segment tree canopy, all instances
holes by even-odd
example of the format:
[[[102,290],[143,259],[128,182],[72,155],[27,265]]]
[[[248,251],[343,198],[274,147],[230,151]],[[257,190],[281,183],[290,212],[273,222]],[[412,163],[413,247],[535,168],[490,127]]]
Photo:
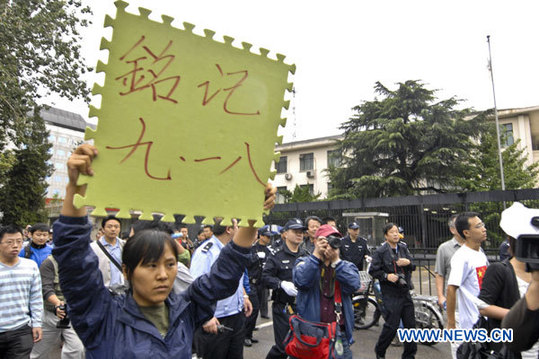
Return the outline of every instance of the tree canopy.
[[[459,186],[464,191],[480,191],[497,190],[501,189],[500,169],[495,125],[492,122],[480,136],[479,143],[475,146],[471,157],[472,171],[465,177],[461,178]],[[527,159],[524,153],[524,149],[520,149],[520,140],[517,141],[502,149],[502,154],[504,171],[505,189],[510,190],[529,188],[534,188],[537,182],[537,177],[539,173],[539,163],[527,164]],[[502,143],[505,142],[505,137],[502,132]]]
[[[344,138],[337,144],[342,156],[342,167],[329,169],[333,189],[329,195],[333,198],[383,197],[420,194],[428,192],[440,193],[452,191],[458,188],[461,179],[469,174],[472,166],[471,157],[474,144],[485,125],[486,113],[475,113],[470,109],[457,110],[460,100],[454,97],[439,101],[435,96],[435,90],[428,89],[419,81],[410,80],[399,84],[397,90],[391,90],[377,81],[374,88],[379,97],[372,101],[366,101],[352,109],[357,113],[340,127],[344,132]]]
[[[47,185],[46,178],[53,171],[48,163],[50,145],[47,140],[48,134],[43,120],[40,116],[39,98],[54,93],[71,100],[79,97],[88,101],[89,90],[81,76],[89,70],[80,54],[80,28],[88,25],[85,16],[90,13],[89,7],[83,7],[80,0],[0,0],[0,199],[0,211],[3,223],[14,223],[22,225],[44,220],[43,208]]]
[[[16,138],[20,133],[19,127],[24,127],[28,112],[32,110],[38,98],[54,93],[69,99],[80,98],[88,99],[89,89],[80,76],[89,70],[80,54],[80,39],[79,28],[88,24],[84,16],[90,12],[89,7],[82,7],[80,0],[0,0],[0,150],[4,147],[7,141],[23,142]]]

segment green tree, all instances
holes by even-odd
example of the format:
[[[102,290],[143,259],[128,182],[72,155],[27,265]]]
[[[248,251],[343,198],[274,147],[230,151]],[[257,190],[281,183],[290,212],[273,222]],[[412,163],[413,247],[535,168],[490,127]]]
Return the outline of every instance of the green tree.
[[[0,0],[0,152],[4,148],[7,142],[20,135],[21,127],[26,127],[27,114],[32,111],[38,98],[54,93],[69,99],[80,98],[88,99],[89,89],[80,76],[89,70],[80,55],[80,40],[79,27],[87,26],[88,22],[84,17],[90,12],[89,7],[82,7],[80,0]]]
[[[471,158],[472,170],[466,177],[461,178],[459,185],[464,191],[477,191],[500,190],[501,186],[500,170],[495,125],[491,123],[486,130],[479,136],[479,142],[473,149]],[[502,154],[504,173],[505,189],[512,190],[530,188],[534,188],[537,182],[537,177],[539,174],[539,163],[534,163],[528,166],[524,149],[519,149],[520,139],[516,142],[502,149]],[[502,143],[505,142],[505,136],[502,132]]]
[[[279,192],[285,197],[286,202],[294,203],[299,202],[312,202],[318,200],[322,193],[312,194],[308,186],[302,186],[296,185],[292,192],[287,190]]]
[[[85,65],[80,53],[80,28],[89,24],[85,18],[90,12],[89,7],[83,7],[80,0],[0,0],[0,154],[0,213],[3,213],[3,223],[13,223],[24,224],[46,219],[43,216],[44,199],[46,187],[45,179],[50,173],[50,168],[46,162],[49,157],[46,129],[42,118],[31,114],[39,114],[38,98],[54,93],[69,99],[82,98],[88,101],[89,90],[81,76],[90,69]],[[9,143],[12,150],[7,151],[5,146]]]
[[[3,214],[2,223],[7,224],[12,223],[21,226],[38,222],[45,222],[47,217],[44,208],[44,202],[47,186],[46,177],[52,173],[52,168],[48,161],[51,156],[48,151],[51,146],[47,140],[48,134],[43,121],[39,119],[37,113],[28,124],[21,135],[25,138],[25,144],[14,150],[14,163],[6,174],[7,180],[0,189],[0,210]]]
[[[390,90],[377,81],[374,91],[381,97],[354,107],[355,115],[341,126],[345,137],[337,144],[342,156],[342,167],[329,169],[330,178],[333,188],[330,194],[331,198],[383,197],[420,194],[427,192],[441,193],[455,190],[461,178],[471,169],[470,157],[474,141],[478,137],[485,122],[486,113],[482,113],[473,115],[470,109],[456,110],[460,100],[453,98],[437,101],[434,90],[429,90],[419,81],[410,80],[399,84],[396,90]]]

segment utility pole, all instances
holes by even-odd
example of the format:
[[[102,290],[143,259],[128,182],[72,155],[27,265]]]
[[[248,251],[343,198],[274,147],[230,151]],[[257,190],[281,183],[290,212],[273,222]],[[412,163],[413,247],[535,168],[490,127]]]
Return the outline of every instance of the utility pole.
[[[492,84],[493,97],[494,103],[495,120],[497,139],[498,153],[500,169],[501,185],[501,189],[505,191],[505,184],[503,162],[501,148],[500,131],[498,114],[497,109],[494,81],[492,61],[490,41],[490,35],[487,35],[487,39],[489,55],[488,68],[490,72]],[[504,203],[504,209],[505,207],[505,201]]]

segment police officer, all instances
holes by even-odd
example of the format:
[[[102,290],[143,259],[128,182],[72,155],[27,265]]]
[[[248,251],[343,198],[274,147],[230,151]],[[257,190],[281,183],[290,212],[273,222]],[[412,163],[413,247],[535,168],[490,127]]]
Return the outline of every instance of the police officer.
[[[341,259],[349,261],[356,265],[359,271],[363,269],[364,261],[368,255],[370,257],[370,252],[367,245],[367,240],[359,236],[360,228],[357,222],[353,222],[348,225],[348,235],[342,239],[341,254]]]
[[[251,315],[252,305],[244,289],[243,278],[239,281],[235,294],[227,298],[218,301],[215,309],[214,316],[202,326],[202,330],[196,330],[194,341],[198,356],[206,359],[243,358],[244,330],[246,318]],[[212,236],[196,249],[191,262],[190,272],[194,278],[209,273],[213,264],[219,256],[223,247],[231,241],[237,230],[237,221],[233,219],[233,226],[223,226],[219,223],[214,225]],[[230,328],[217,334],[213,334],[220,326]]]
[[[373,277],[379,280],[385,308],[387,313],[385,322],[381,333],[375,347],[376,358],[384,358],[386,351],[392,340],[395,336],[402,318],[404,328],[415,328],[415,318],[413,301],[410,294],[411,272],[416,268],[412,263],[412,258],[406,246],[399,242],[399,233],[398,228],[394,223],[389,223],[385,225],[383,230],[386,241],[374,252],[369,272]],[[405,342],[402,357],[404,359],[414,358],[417,348],[417,344],[413,342]]]
[[[266,358],[279,358],[286,359],[287,357],[282,343],[289,329],[289,315],[295,312],[295,298],[297,294],[297,289],[293,283],[292,272],[296,259],[301,256],[309,254],[299,247],[303,240],[303,233],[305,228],[301,220],[296,218],[288,221],[283,228],[284,242],[268,259],[264,267],[262,275],[262,280],[265,285],[273,290],[272,298],[273,302],[272,306],[273,324],[275,343],[268,353]]]
[[[251,249],[251,262],[247,269],[248,273],[250,291],[248,295],[253,307],[252,315],[247,318],[244,345],[248,347],[259,341],[252,336],[256,323],[259,310],[263,318],[268,318],[267,305],[267,289],[262,284],[262,270],[267,259],[270,253],[268,246],[271,240],[272,233],[268,225],[267,225],[259,229],[258,234],[258,239]]]

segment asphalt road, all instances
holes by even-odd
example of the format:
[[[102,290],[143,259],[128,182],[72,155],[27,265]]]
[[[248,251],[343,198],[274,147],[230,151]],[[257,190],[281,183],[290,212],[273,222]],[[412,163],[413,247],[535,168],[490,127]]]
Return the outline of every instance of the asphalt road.
[[[263,319],[259,318],[257,325],[258,329],[252,336],[260,341],[251,347],[244,347],[244,359],[257,359],[264,358],[274,343],[273,330],[271,319]],[[382,324],[379,326],[374,326],[367,330],[360,330],[354,332],[355,343],[351,347],[354,358],[367,359],[375,359],[374,347],[382,328]],[[436,345],[428,346],[419,344],[416,358],[421,358],[428,359],[432,358],[441,359],[451,359],[450,347],[449,343],[437,343]],[[391,345],[386,352],[386,359],[395,359],[400,358],[403,350],[403,346],[395,346]],[[271,316],[271,301],[269,305]]]

